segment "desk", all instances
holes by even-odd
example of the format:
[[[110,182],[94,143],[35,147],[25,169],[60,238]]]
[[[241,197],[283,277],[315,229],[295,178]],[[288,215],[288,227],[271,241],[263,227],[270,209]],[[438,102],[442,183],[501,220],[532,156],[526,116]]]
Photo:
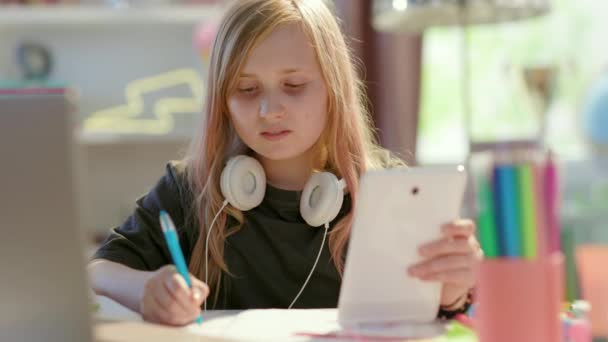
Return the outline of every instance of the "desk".
[[[155,341],[164,342],[168,341],[173,342],[219,342],[228,340],[203,337],[193,334],[182,328],[168,327],[144,322],[139,314],[123,306],[112,299],[102,296],[96,296],[95,301],[99,305],[99,309],[95,315],[95,322],[94,333],[96,342],[134,342],[138,341],[155,342]],[[238,314],[238,311],[216,311],[205,315],[208,317],[220,317]]]
[[[96,296],[95,300],[98,305],[99,303],[99,309],[96,314],[96,318],[100,320],[123,321],[130,321],[141,322],[143,321],[141,315],[123,306],[110,298],[102,296]],[[238,310],[213,310],[205,313],[205,318],[214,318],[231,316],[242,312]]]
[[[153,342],[224,342],[224,340],[198,336],[190,333],[181,328],[174,328],[134,321],[102,321],[98,320],[95,324],[94,329],[94,341],[99,342],[141,342],[139,341]]]
[[[175,328],[145,323],[138,314],[105,297],[97,296],[96,301],[100,306],[96,315],[97,321],[95,329],[96,338],[98,342],[147,341],[164,341],[177,342],[196,341],[200,342],[243,341],[327,341],[335,342],[355,340],[334,337],[328,338],[316,338],[287,335],[280,335],[285,327],[289,330],[293,324],[292,317],[301,317],[303,321],[310,320],[312,324],[295,324],[300,331],[313,331],[318,327],[322,330],[333,325],[326,320],[330,316],[335,320],[335,310],[293,310],[288,317],[281,311],[267,310],[229,311],[209,311],[204,314],[204,321],[203,325],[208,324],[205,331],[216,337],[206,337],[200,336],[200,330],[195,326],[180,328]],[[418,342],[476,342],[477,340],[471,332],[457,324],[448,324],[448,332],[444,335],[432,339],[420,340]],[[260,323],[257,330],[252,329],[251,320],[247,319],[250,313],[254,314]],[[259,337],[255,330],[272,337],[271,338]],[[279,331],[275,335],[273,330],[268,334],[269,329]],[[222,331],[231,336],[223,336]],[[391,342],[398,342],[392,338]]]

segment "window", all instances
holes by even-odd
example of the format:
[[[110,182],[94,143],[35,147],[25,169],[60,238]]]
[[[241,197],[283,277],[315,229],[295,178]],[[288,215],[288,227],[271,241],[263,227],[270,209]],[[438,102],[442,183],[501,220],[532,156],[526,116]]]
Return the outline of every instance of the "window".
[[[540,122],[532,104],[528,97],[521,73],[523,66],[555,66],[559,70],[556,78],[554,100],[548,110],[547,141],[562,158],[579,159],[585,155],[586,148],[581,130],[581,112],[587,91],[603,70],[606,76],[608,64],[608,46],[605,42],[608,31],[608,2],[593,0],[553,0],[553,11],[547,16],[516,22],[474,27],[469,30],[470,44],[472,112],[472,134],[475,140],[499,140],[525,138],[533,138],[539,132]],[[461,92],[461,67],[460,32],[458,28],[434,28],[425,33],[418,146],[418,160],[422,163],[462,162],[467,152],[467,142],[464,132]]]

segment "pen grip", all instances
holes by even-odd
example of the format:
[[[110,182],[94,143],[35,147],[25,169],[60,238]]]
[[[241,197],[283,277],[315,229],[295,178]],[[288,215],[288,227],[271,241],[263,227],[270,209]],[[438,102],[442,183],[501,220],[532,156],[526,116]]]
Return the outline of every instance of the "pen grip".
[[[167,244],[172,258],[177,270],[182,276],[187,283],[188,287],[192,287],[191,281],[189,276],[189,272],[181,249],[177,235],[175,230],[169,230],[164,232]]]

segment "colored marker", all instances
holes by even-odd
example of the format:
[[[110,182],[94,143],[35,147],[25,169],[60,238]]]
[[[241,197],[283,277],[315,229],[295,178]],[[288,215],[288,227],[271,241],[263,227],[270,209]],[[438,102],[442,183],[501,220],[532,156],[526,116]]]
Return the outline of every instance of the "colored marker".
[[[169,215],[164,211],[160,211],[160,221],[163,233],[170,253],[177,270],[187,283],[188,287],[192,288],[192,283],[190,279],[188,269],[180,246],[179,241],[175,227]],[[202,324],[202,318],[200,314],[195,320],[198,324]]]

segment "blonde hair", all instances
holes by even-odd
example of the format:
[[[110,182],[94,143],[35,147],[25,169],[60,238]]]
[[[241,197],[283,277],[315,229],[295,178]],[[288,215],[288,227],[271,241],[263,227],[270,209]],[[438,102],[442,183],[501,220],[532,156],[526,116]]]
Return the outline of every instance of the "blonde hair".
[[[314,49],[328,93],[328,120],[322,136],[317,143],[326,154],[325,169],[344,179],[350,192],[353,209],[356,204],[359,177],[368,169],[384,167],[390,164],[400,164],[399,160],[393,158],[377,144],[368,112],[362,83],[358,76],[354,61],[336,19],[323,0],[241,0],[235,2],[225,15],[219,27],[211,52],[205,113],[202,128],[203,133],[192,143],[190,155],[187,159],[188,179],[194,194],[194,204],[200,234],[194,248],[189,266],[190,271],[196,276],[203,279],[205,256],[205,239],[212,220],[220,209],[224,200],[219,185],[221,172],[228,158],[237,154],[247,153],[249,149],[241,141],[232,127],[228,113],[227,96],[235,86],[239,74],[250,51],[273,30],[281,25],[298,23],[307,35]],[[230,274],[223,257],[226,238],[241,229],[244,219],[243,213],[230,205],[220,214],[210,235],[209,250],[209,283],[217,303],[222,272]],[[344,256],[353,217],[351,211],[335,225],[329,235],[329,247],[332,259],[338,271],[342,274],[344,263]],[[226,227],[229,214],[239,223],[235,227]]]

